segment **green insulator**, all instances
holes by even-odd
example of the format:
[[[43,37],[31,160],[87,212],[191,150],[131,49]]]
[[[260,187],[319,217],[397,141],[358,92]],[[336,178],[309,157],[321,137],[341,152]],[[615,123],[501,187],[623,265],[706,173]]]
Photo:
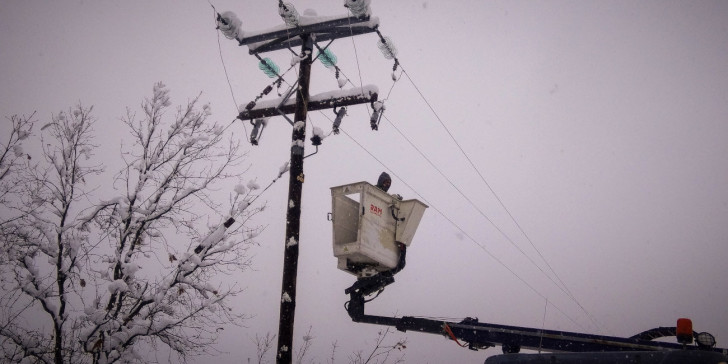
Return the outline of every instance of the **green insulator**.
[[[319,52],[319,53],[318,57],[321,62],[326,68],[330,68],[335,66],[337,62],[337,57],[328,48],[323,50],[323,52]]]
[[[263,58],[259,64],[259,67],[268,77],[273,78],[278,77],[279,70],[280,70],[278,66],[270,59],[268,58]]]

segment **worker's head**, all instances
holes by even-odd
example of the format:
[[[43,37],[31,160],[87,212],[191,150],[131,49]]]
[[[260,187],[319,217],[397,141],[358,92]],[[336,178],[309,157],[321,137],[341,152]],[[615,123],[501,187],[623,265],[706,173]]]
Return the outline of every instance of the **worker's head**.
[[[389,175],[385,172],[382,172],[379,177],[377,184],[377,187],[381,189],[386,192],[387,192],[389,188],[391,185],[391,179]]]

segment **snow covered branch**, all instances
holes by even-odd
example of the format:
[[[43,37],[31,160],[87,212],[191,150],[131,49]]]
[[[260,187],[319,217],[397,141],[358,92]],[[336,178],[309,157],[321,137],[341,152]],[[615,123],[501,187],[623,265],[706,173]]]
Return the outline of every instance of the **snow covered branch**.
[[[0,299],[4,314],[0,321],[0,360],[85,363],[142,362],[139,347],[164,347],[178,359],[210,352],[219,332],[226,325],[241,324],[246,317],[231,310],[226,301],[242,291],[239,287],[223,285],[215,280],[219,275],[243,272],[251,262],[246,250],[262,228],[248,226],[249,219],[263,208],[251,206],[253,186],[235,188],[226,204],[211,194],[229,180],[232,186],[241,179],[243,157],[237,142],[223,136],[223,128],[207,121],[211,113],[209,105],[199,106],[199,96],[173,111],[169,90],[161,83],[156,83],[151,98],[142,101],[140,118],[130,109],[122,120],[134,141],[122,149],[123,166],[114,176],[112,198],[93,195],[99,190],[87,186],[90,175],[101,175],[103,168],[90,162],[94,151],[92,109],[79,106],[57,114],[40,129],[41,157],[35,166],[25,162],[19,143],[30,135],[31,122],[13,117],[13,133],[4,147],[0,182],[9,181],[2,207],[12,207],[17,213],[3,225],[1,256],[2,292]]]
[[[19,193],[18,173],[29,165],[31,157],[24,151],[23,144],[31,134],[34,123],[33,119],[35,112],[29,116],[21,116],[14,115],[6,119],[9,123],[10,130],[4,130],[3,134],[7,136],[0,143],[0,204],[14,210],[15,213],[6,212],[0,215],[0,228],[4,228],[9,223],[19,218],[18,212],[15,208],[13,201],[16,194]]]

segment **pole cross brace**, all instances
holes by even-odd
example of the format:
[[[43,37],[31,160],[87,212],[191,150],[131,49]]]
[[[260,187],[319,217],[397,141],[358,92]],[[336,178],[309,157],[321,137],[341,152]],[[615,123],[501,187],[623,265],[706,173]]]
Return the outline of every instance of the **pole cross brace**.
[[[316,95],[310,97],[308,104],[308,111],[313,111],[337,107],[369,103],[376,101],[378,97],[378,90],[376,86],[370,85],[342,91],[328,92]],[[271,100],[267,100],[259,103],[250,110],[244,110],[239,113],[238,118],[244,120],[275,116],[282,114],[290,114],[295,113],[296,106],[294,100],[289,99],[284,102],[281,98]]]

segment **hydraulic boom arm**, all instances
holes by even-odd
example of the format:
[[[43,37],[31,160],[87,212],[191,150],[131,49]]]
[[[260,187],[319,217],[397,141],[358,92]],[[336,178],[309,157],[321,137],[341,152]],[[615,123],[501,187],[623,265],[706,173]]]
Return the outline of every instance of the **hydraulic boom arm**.
[[[700,340],[696,340],[698,345],[687,345],[675,343],[652,341],[651,339],[674,332],[675,328],[662,328],[650,331],[627,338],[531,328],[482,323],[476,318],[468,318],[459,322],[452,322],[405,316],[398,318],[365,314],[365,296],[381,290],[385,286],[394,282],[393,275],[378,276],[362,278],[344,292],[351,296],[346,308],[353,321],[363,323],[391,326],[401,331],[416,331],[446,336],[456,341],[464,341],[470,349],[476,350],[501,345],[504,353],[517,353],[522,348],[564,352],[595,352],[640,351],[691,350],[714,351],[726,354],[728,350],[712,347],[714,342],[706,344]],[[654,331],[664,335],[650,334]]]

